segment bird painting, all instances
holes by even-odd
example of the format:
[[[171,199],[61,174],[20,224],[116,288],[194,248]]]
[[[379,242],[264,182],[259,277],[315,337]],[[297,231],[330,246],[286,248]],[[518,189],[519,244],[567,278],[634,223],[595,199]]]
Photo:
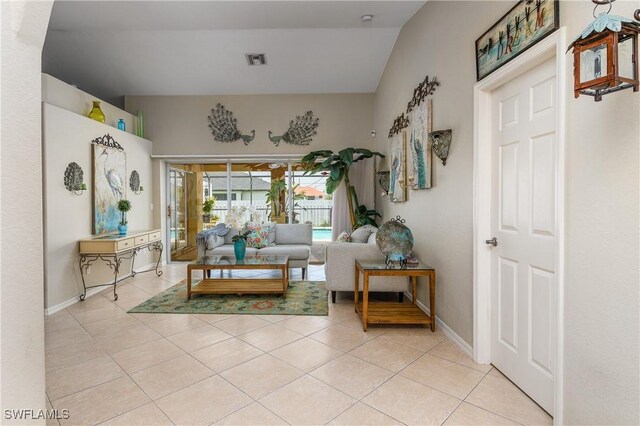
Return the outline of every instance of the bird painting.
[[[119,212],[117,206],[118,201],[125,198],[125,184],[126,158],[124,150],[99,144],[93,144],[94,162],[94,234],[102,234],[112,232],[117,229],[120,218]]]

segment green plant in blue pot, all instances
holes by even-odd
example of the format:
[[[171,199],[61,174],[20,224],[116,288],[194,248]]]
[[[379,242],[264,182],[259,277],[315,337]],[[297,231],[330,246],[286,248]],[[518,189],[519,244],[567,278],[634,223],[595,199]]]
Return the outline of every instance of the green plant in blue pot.
[[[244,260],[246,253],[246,243],[247,237],[250,233],[250,230],[245,232],[240,232],[239,234],[232,237],[232,241],[234,245],[234,252],[236,260]]]
[[[120,235],[126,235],[128,228],[127,224],[128,224],[126,217],[126,213],[131,210],[132,205],[130,201],[126,199],[122,199],[118,201],[117,208],[121,213],[121,220],[118,226],[118,230]]]

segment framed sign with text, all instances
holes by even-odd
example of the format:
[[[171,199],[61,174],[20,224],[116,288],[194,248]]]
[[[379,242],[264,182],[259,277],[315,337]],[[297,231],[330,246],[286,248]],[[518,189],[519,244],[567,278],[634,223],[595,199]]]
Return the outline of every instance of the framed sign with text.
[[[480,37],[475,41],[477,78],[478,82],[485,77],[534,45],[559,28],[559,0],[521,0]]]

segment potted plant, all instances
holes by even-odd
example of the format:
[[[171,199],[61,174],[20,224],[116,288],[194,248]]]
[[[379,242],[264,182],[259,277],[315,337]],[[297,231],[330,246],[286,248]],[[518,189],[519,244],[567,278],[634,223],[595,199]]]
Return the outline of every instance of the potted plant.
[[[211,213],[215,205],[216,199],[216,198],[212,196],[207,198],[206,198],[202,206],[203,214],[203,221],[204,223],[208,223],[210,222],[212,217]]]
[[[119,233],[121,235],[127,235],[128,223],[126,217],[126,213],[131,210],[132,205],[130,201],[126,199],[122,199],[118,201],[117,208],[121,213],[121,220],[118,227]]]
[[[246,244],[247,236],[252,232],[248,231],[240,232],[239,234],[232,237],[232,241],[234,245],[234,253],[237,260],[244,260],[246,253]]]
[[[385,156],[381,153],[362,148],[346,148],[336,153],[330,150],[313,151],[302,158],[302,165],[307,175],[325,171],[329,173],[326,183],[326,190],[327,194],[333,194],[342,181],[345,183],[347,190],[347,198],[351,224],[355,228],[362,219],[362,212],[368,218],[372,219],[375,225],[375,216],[380,214],[372,210],[368,210],[364,205],[360,206],[358,202],[358,198],[354,187],[350,184],[349,175],[349,170],[352,164],[361,160],[368,158],[377,157],[384,158]],[[376,214],[365,214],[370,211]],[[364,212],[360,209],[363,208]]]

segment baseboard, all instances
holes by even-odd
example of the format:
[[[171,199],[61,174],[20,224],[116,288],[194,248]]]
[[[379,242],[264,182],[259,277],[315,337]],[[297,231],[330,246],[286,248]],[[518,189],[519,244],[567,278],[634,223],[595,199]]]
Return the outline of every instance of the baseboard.
[[[445,323],[436,315],[436,325],[441,328],[445,335],[453,342],[464,352],[473,360],[473,348],[456,333]],[[417,306],[421,309],[428,315],[430,315],[430,309],[423,304],[420,300],[416,301]],[[411,294],[404,292],[405,296],[410,300],[412,300]]]
[[[49,316],[54,314],[76,303],[80,302],[79,297],[81,295],[77,295],[72,298],[50,307],[44,309],[45,316]],[[111,284],[107,283],[103,283],[106,285],[103,287],[98,287],[90,289],[87,291],[85,299],[87,299],[105,290],[106,286]],[[155,268],[156,264],[155,262],[140,267],[135,269],[136,272],[143,271],[151,268]],[[160,266],[164,266],[167,263],[161,262]],[[130,274],[125,278],[128,278],[132,275]]]

